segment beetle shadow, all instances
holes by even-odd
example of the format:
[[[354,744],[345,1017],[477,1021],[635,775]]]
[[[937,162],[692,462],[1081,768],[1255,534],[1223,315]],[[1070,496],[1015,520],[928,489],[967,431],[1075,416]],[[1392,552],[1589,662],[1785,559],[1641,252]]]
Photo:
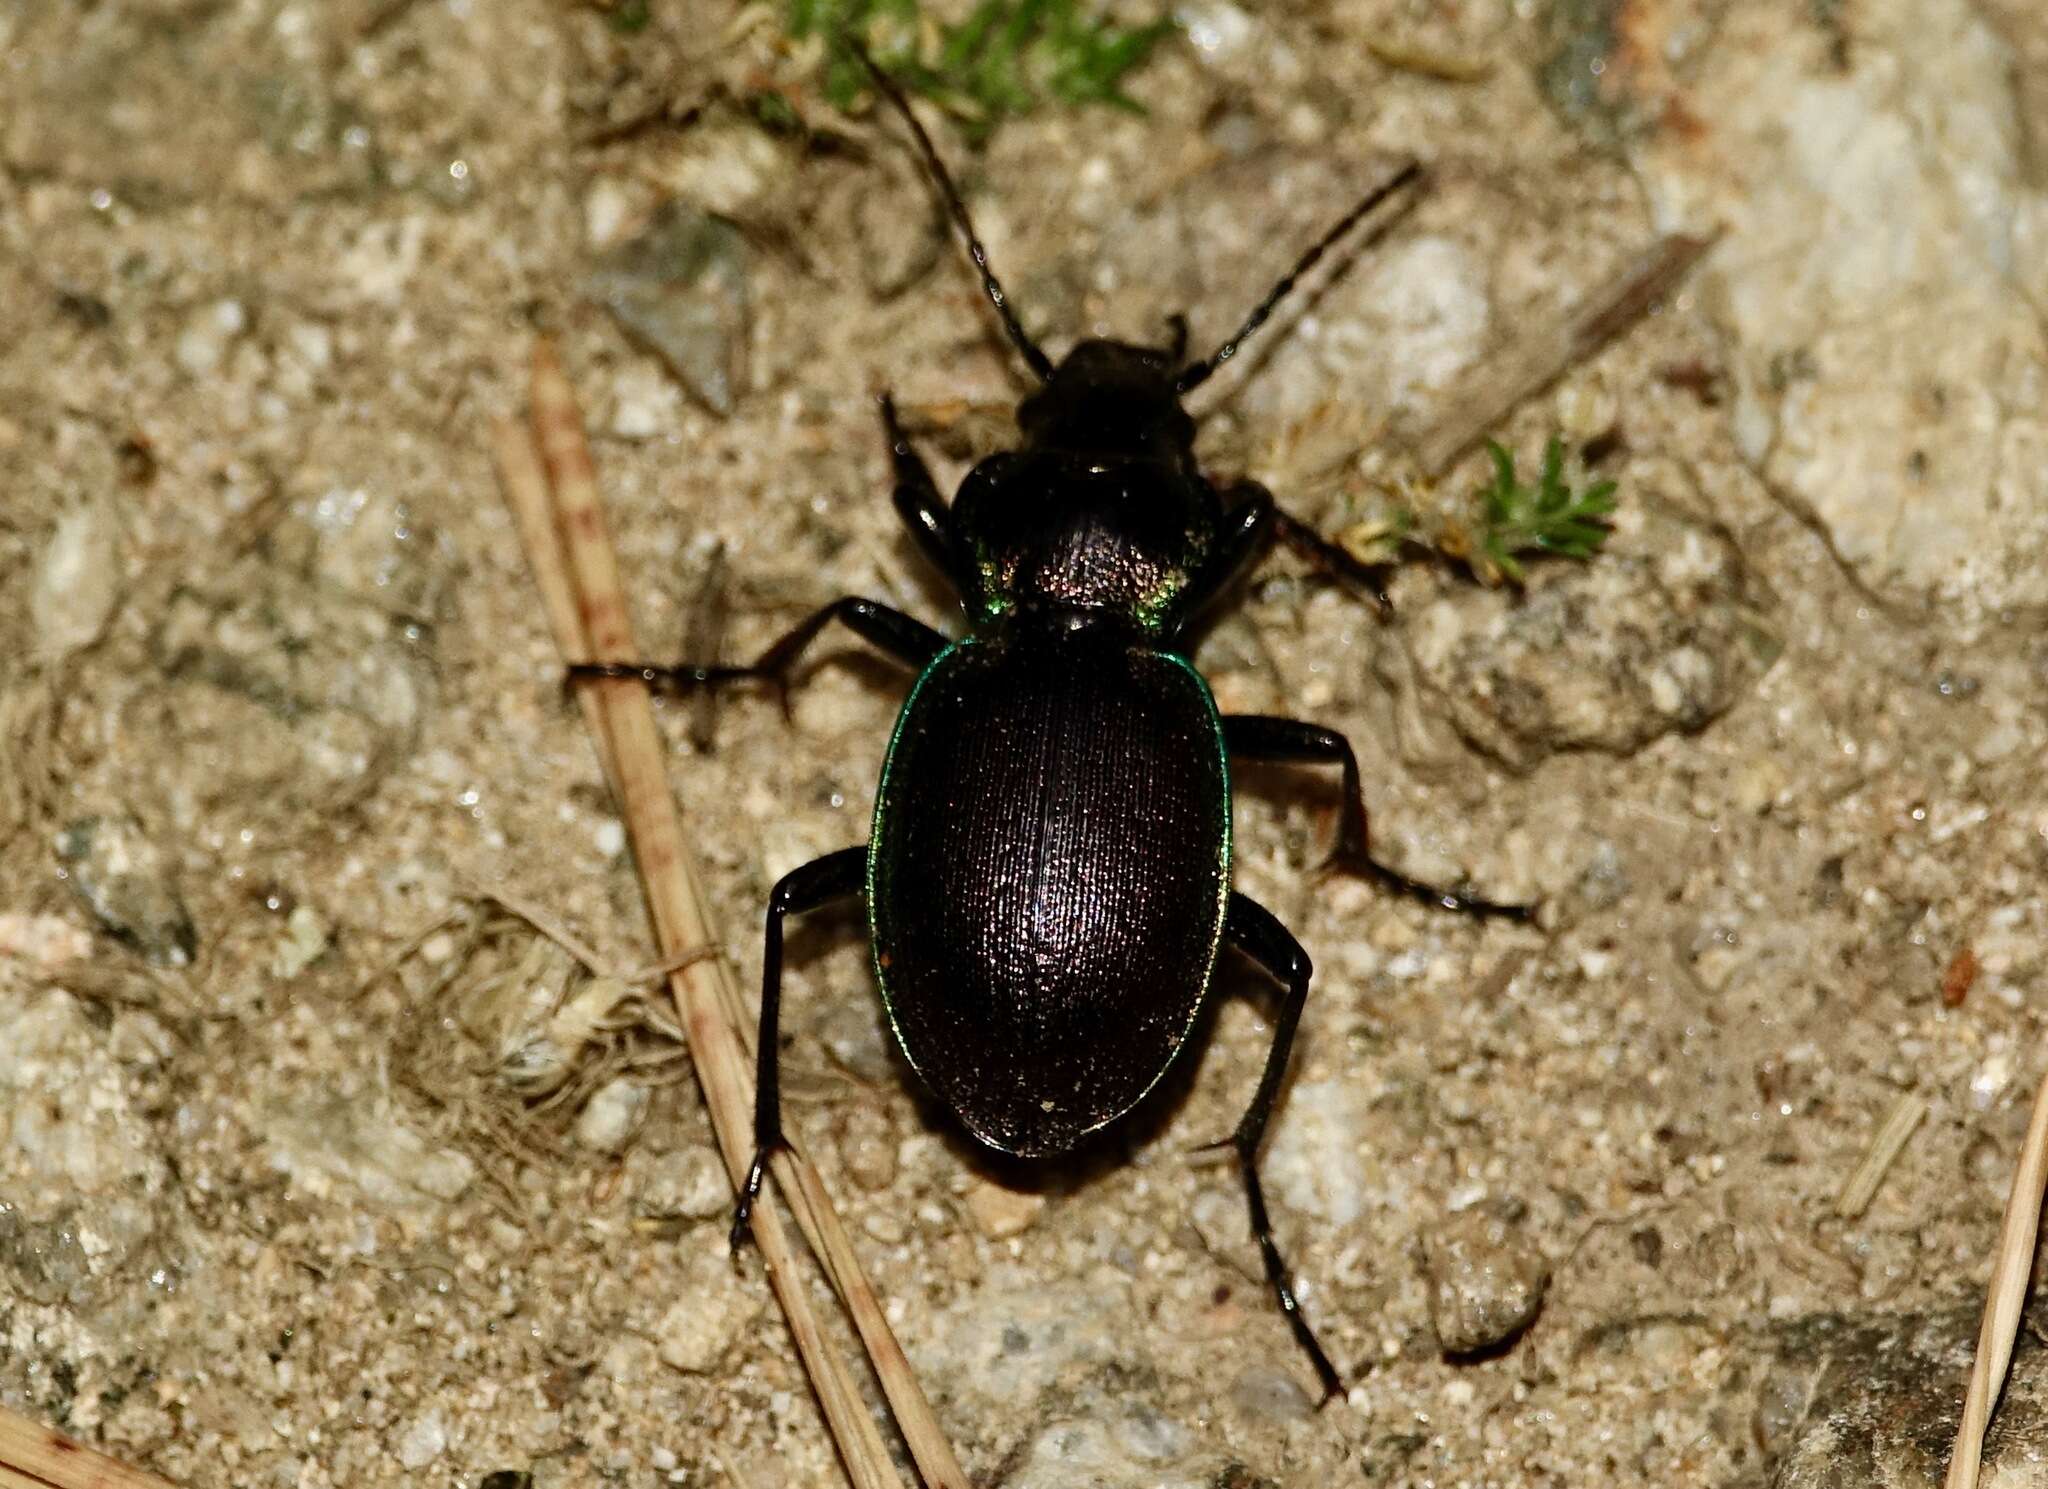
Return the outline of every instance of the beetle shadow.
[[[871,693],[893,711],[901,708],[918,673],[902,662],[864,646],[856,641],[844,649],[820,653],[816,665],[843,670],[857,680],[865,692]],[[873,773],[878,775],[880,767],[878,759]]]
[[[894,1085],[910,1098],[919,1131],[940,1140],[950,1157],[971,1175],[1012,1190],[1049,1196],[1073,1195],[1112,1171],[1128,1166],[1136,1152],[1165,1142],[1161,1162],[1188,1161],[1198,1148],[1229,1137],[1251,1099],[1270,1047],[1262,1041],[1241,1060],[1221,1059],[1233,1078],[1230,1094],[1217,1096],[1223,1113],[1216,1126],[1167,1139],[1216,1053],[1219,1010],[1228,999],[1252,1002],[1270,1028],[1279,1010],[1282,988],[1247,958],[1225,947],[1218,958],[1209,992],[1172,1064],[1138,1106],[1064,1154],[1026,1159],[995,1152],[976,1141],[910,1065],[888,1027],[880,994],[869,972],[859,989],[845,988],[840,996],[860,999],[861,1016],[872,1021]],[[832,959],[866,934],[864,908],[856,900],[819,908],[787,926],[785,945],[786,964],[808,966]],[[782,1021],[783,1048],[798,1030],[817,1036],[820,1010],[797,1011],[785,1000]],[[859,1086],[885,1096],[889,1087],[872,1074],[845,1070]],[[1284,1111],[1291,1079],[1281,1087],[1274,1112]],[[1209,1082],[1220,1083],[1226,1071],[1208,1070]],[[1306,1040],[1297,1038],[1295,1065]],[[846,1068],[828,1053],[827,1062]]]
[[[974,1139],[914,1071],[890,1037],[887,1041],[891,1062],[915,1108],[922,1130],[940,1139],[950,1156],[973,1176],[1019,1192],[1062,1197],[1079,1192],[1107,1174],[1129,1166],[1136,1152],[1164,1142],[1198,1085],[1215,1043],[1220,1008],[1226,1000],[1252,1001],[1269,1021],[1277,1014],[1281,990],[1253,965],[1226,950],[1218,961],[1211,990],[1174,1061],[1156,1085],[1132,1111],[1104,1126],[1066,1154],[1022,1159],[991,1150]],[[1163,1161],[1188,1161],[1198,1149],[1231,1136],[1243,1107],[1225,1101],[1226,1116],[1216,1130],[1191,1133],[1165,1148]],[[1262,1044],[1252,1062],[1252,1074],[1242,1083],[1242,1102],[1249,1103],[1268,1049]],[[1282,1087],[1274,1111],[1284,1110],[1289,1082]],[[876,993],[876,1017],[882,1017]]]

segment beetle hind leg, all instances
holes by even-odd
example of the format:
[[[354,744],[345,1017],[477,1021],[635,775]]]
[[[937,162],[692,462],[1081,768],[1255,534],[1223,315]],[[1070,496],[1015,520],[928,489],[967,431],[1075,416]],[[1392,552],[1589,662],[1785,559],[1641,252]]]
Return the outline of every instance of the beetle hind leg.
[[[1252,1234],[1259,1247],[1266,1276],[1297,1343],[1306,1352],[1322,1386],[1325,1400],[1343,1394],[1343,1382],[1303,1315],[1284,1260],[1275,1241],[1257,1167],[1257,1154],[1288,1063],[1292,1042],[1309,987],[1313,964],[1296,940],[1269,911],[1243,895],[1231,893],[1226,914],[1225,938],[1287,988],[1262,1078],[1250,1104],[1232,1136],[1222,1141],[1234,1148],[1247,1197]]]
[[[778,1031],[782,965],[783,922],[787,915],[859,895],[865,886],[867,847],[863,845],[837,851],[801,866],[782,877],[771,892],[766,915],[762,994],[757,1040],[755,1127],[756,1151],[739,1193],[729,1243],[737,1251],[749,1237],[751,1214],[763,1182],[768,1161],[776,1151],[790,1148],[780,1121],[778,1054]]]
[[[1435,907],[1521,922],[1533,921],[1536,906],[1495,902],[1472,893],[1466,885],[1436,886],[1410,877],[1376,860],[1370,852],[1368,821],[1356,757],[1344,734],[1302,721],[1258,715],[1230,715],[1222,720],[1226,747],[1233,758],[1281,763],[1340,764],[1343,772],[1337,843],[1324,867],[1331,871],[1347,872],[1373,879],[1392,891]]]

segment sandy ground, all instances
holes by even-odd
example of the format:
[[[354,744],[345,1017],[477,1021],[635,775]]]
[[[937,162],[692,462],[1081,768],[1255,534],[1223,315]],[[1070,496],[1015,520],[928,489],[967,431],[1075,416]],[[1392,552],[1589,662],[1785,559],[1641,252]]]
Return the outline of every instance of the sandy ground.
[[[1782,1484],[1893,1429],[1816,1439],[1864,1376],[1839,1360],[1920,1328],[1933,1358],[1966,1337],[2041,1049],[2048,590],[2042,22],[2018,2],[1331,4],[1203,5],[1133,85],[1148,114],[1048,112],[951,154],[1028,320],[1057,349],[1082,332],[1154,339],[1175,309],[1216,338],[1340,203],[1411,152],[1436,172],[1416,210],[1199,401],[1215,469],[1256,474],[1327,529],[1359,519],[1444,386],[1677,228],[1728,233],[1680,294],[1500,431],[1527,460],[1557,430],[1622,494],[1609,553],[1493,592],[1447,564],[1404,568],[1393,622],[1278,556],[1198,652],[1226,710],[1297,712],[1351,735],[1388,859],[1546,906],[1543,931],[1473,923],[1319,876],[1334,782],[1251,771],[1240,782],[1238,883],[1293,926],[1320,969],[1264,1167],[1308,1311],[1353,1388],[1328,1409],[1259,1283],[1232,1175],[1188,1151],[1229,1129],[1256,1079],[1272,1012],[1257,978],[1233,970],[1198,1070],[1106,1158],[1015,1193],[914,1092],[886,1044],[854,914],[816,916],[793,936],[783,1051],[793,1131],[820,1163],[942,1417],[977,1481],[1012,1486]],[[623,973],[653,958],[636,882],[487,462],[487,420],[514,408],[535,329],[554,333],[587,403],[642,636],[673,654],[722,545],[736,653],[847,591],[955,622],[892,515],[872,392],[894,387],[952,485],[1023,387],[886,122],[835,115],[761,14],[719,0],[655,1],[643,30],[548,1],[22,0],[0,15],[0,842],[0,1401],[192,1485],[832,1484],[834,1456],[753,1257],[731,1263],[706,1114],[659,1004],[586,976],[535,921]],[[751,986],[765,890],[792,865],[863,838],[901,675],[834,642],[782,718],[765,698],[664,710],[680,793],[730,957]],[[594,298],[692,210],[722,214],[700,286],[655,297],[695,388]],[[1938,1440],[1960,1389],[1950,1361],[1897,1388],[1912,1430]],[[1860,1213],[1838,1200],[1883,1122],[1920,1120]],[[733,100],[782,86],[823,134],[772,135]],[[1872,1480],[1929,1483],[1922,1460],[1892,1454]]]

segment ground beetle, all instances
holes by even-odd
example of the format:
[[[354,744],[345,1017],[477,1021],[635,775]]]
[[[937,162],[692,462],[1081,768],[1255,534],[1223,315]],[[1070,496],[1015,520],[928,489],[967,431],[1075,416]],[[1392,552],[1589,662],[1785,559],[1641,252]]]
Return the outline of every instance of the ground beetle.
[[[961,596],[970,629],[958,642],[874,600],[845,598],[817,611],[748,666],[582,664],[571,678],[629,677],[684,689],[756,679],[780,685],[806,645],[833,619],[919,672],[888,746],[869,843],[832,853],[783,876],[768,902],[758,1049],[757,1153],[739,1200],[733,1241],[742,1241],[768,1153],[783,1145],[776,1054],[784,918],[789,914],[864,895],[883,1006],[903,1055],[972,1136],[995,1153],[1029,1159],[1065,1154],[1136,1108],[1174,1065],[1204,1007],[1220,945],[1235,946],[1287,989],[1258,1089],[1232,1138],[1266,1275],[1327,1394],[1342,1383],[1301,1314],[1270,1227],[1255,1161],[1311,979],[1311,960],[1272,913],[1231,889],[1231,760],[1340,764],[1343,800],[1334,863],[1444,907],[1526,919],[1527,910],[1421,884],[1371,860],[1357,760],[1344,736],[1300,720],[1222,715],[1188,655],[1190,623],[1277,537],[1386,601],[1373,573],[1278,510],[1266,490],[1246,482],[1218,491],[1198,469],[1184,397],[1233,356],[1307,270],[1364,216],[1421,174],[1412,162],[1370,193],[1309,250],[1212,357],[1186,361],[1184,321],[1163,350],[1086,338],[1056,366],[1020,326],[933,143],[892,81],[869,61],[870,75],[907,123],[1008,336],[1040,384],[1019,406],[1022,446],[976,464],[949,508],[884,397],[897,508],[914,539]]]

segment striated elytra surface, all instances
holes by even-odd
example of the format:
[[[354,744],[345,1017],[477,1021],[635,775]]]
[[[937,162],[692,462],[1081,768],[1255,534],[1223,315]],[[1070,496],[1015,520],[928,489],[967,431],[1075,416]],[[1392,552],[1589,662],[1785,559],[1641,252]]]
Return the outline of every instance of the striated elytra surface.
[[[870,867],[875,948],[887,1009],[911,1063],[984,1144],[1021,1157],[1060,1152],[1133,1107],[1173,1062],[1203,1001],[1220,938],[1229,880],[1229,782],[1213,703],[1198,675],[1181,660],[1145,649],[1126,634],[1078,632],[1048,643],[1024,635],[960,645],[931,665],[907,704],[879,791]]]

